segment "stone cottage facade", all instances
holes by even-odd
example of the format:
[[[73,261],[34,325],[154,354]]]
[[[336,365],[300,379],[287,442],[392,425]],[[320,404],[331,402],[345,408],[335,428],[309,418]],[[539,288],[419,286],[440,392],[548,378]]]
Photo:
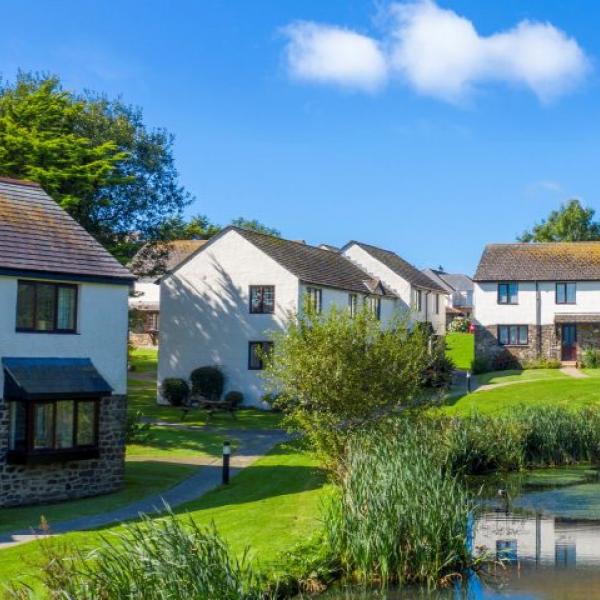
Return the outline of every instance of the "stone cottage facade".
[[[52,502],[111,492],[122,486],[124,472],[126,404],[128,296],[134,277],[54,202],[38,184],[0,177],[0,507]]]
[[[506,363],[545,359],[559,360],[566,363],[578,363],[585,348],[600,348],[600,242],[575,242],[569,243],[521,244],[492,244],[485,248],[474,278],[474,314],[476,323],[475,344],[476,358],[489,362],[491,367],[503,367]]]

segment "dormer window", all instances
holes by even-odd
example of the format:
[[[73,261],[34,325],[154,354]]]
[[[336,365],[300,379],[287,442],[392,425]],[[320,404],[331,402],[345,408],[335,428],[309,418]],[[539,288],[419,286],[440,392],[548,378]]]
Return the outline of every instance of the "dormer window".
[[[504,283],[498,283],[498,304],[513,305],[518,304],[518,286],[517,282],[508,282]]]
[[[275,286],[259,285],[252,285],[250,288],[250,314],[273,314],[275,306]]]
[[[75,333],[77,320],[77,285],[26,280],[18,280],[16,328],[17,332],[64,333]]]

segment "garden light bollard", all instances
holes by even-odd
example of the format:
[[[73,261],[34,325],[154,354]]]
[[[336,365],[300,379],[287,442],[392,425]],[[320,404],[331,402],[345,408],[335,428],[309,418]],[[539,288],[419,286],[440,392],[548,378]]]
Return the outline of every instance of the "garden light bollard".
[[[230,464],[231,446],[229,441],[225,441],[223,444],[223,449],[222,454],[223,458],[222,475],[222,483],[225,485],[229,484],[230,474]]]
[[[466,381],[467,393],[471,393],[471,373],[472,372],[468,371],[466,373]]]

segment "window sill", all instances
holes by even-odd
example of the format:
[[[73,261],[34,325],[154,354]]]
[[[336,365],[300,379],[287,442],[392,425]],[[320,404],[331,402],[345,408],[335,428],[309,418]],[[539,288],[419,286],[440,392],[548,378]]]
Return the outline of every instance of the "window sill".
[[[16,333],[31,334],[42,334],[46,335],[50,334],[59,335],[80,335],[80,333],[76,331],[51,331],[37,330],[19,329],[14,330]]]
[[[523,348],[528,347],[531,345],[528,343],[526,344],[497,344],[501,347],[508,348]]]
[[[32,465],[49,464],[61,462],[78,461],[94,459],[99,458],[99,449],[95,447],[91,448],[81,448],[53,451],[40,451],[31,453],[18,451],[9,451],[7,457],[8,464],[17,465]]]

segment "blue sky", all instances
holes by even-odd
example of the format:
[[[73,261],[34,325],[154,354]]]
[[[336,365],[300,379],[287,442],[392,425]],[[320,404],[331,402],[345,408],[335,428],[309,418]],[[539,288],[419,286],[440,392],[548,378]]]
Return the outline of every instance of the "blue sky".
[[[96,3],[3,1],[3,33],[0,37],[0,74],[11,80],[18,68],[58,73],[69,88],[102,91],[143,107],[147,124],[165,127],[176,135],[176,159],[182,182],[197,198],[189,213],[204,213],[220,224],[242,215],[278,228],[289,238],[340,245],[353,238],[394,250],[420,267],[443,265],[447,270],[473,272],[485,242],[507,242],[569,197],[578,197],[593,208],[599,206],[600,94],[598,76],[600,5],[594,1],[510,0],[400,3],[304,0],[136,2],[125,0]]]

